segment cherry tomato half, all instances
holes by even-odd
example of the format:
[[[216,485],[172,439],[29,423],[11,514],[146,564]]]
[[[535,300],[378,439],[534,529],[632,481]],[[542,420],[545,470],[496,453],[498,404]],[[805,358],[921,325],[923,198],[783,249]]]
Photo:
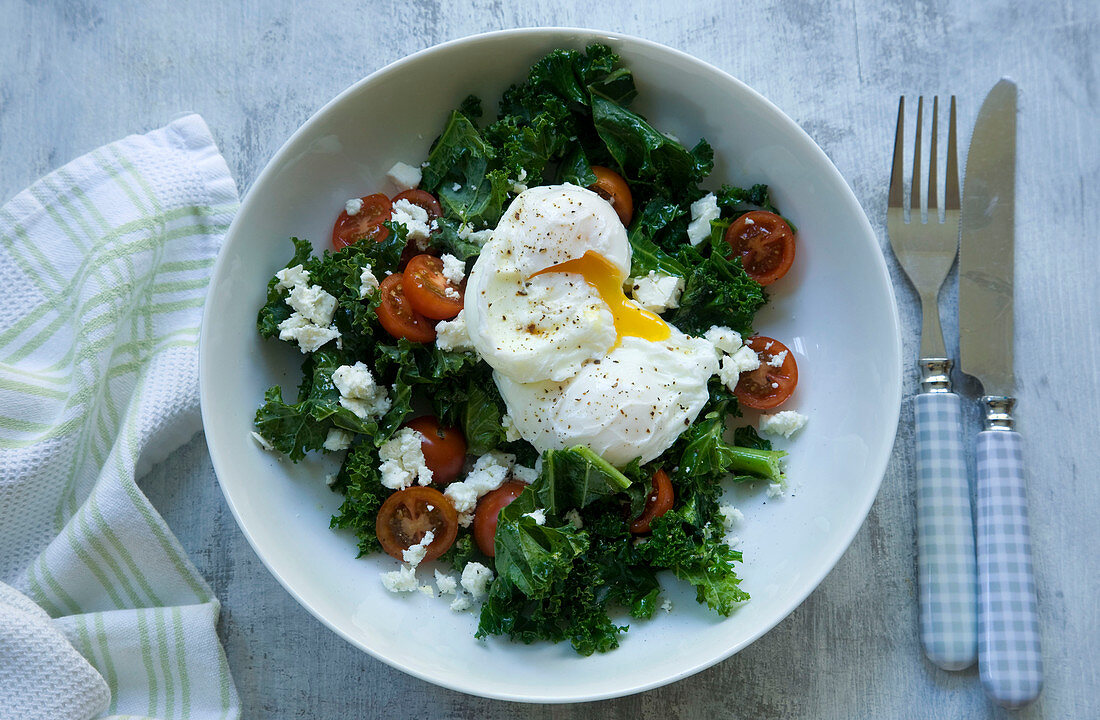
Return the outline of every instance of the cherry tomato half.
[[[599,166],[590,166],[597,179],[596,183],[588,188],[606,199],[615,210],[624,226],[628,226],[633,214],[633,203],[632,194],[626,181],[617,173],[605,167]]]
[[[490,557],[495,557],[495,537],[500,511],[518,497],[527,485],[522,482],[511,480],[483,496],[478,502],[473,523],[473,534],[476,542],[482,553]]]
[[[443,275],[443,261],[439,258],[425,253],[412,258],[405,268],[402,282],[405,295],[414,311],[434,320],[448,320],[454,318],[463,308],[463,294],[462,287],[454,284]]]
[[[790,226],[778,215],[765,211],[751,211],[737,218],[726,231],[724,238],[731,248],[733,256],[740,257],[746,273],[762,285],[769,285],[784,276],[792,265],[795,254],[795,238]]]
[[[428,213],[429,221],[442,216],[442,211],[439,201],[430,193],[420,189],[409,189],[401,192],[393,197],[393,203],[403,199],[408,201],[424,209]]]
[[[787,347],[778,341],[766,336],[754,336],[745,341],[746,345],[756,352],[761,366],[755,370],[741,374],[734,393],[740,403],[747,407],[760,410],[766,410],[774,408],[786,401],[792,394],[798,382],[798,373],[795,361]],[[777,356],[783,358],[777,365],[773,365]]]
[[[419,544],[428,531],[433,532],[434,538],[427,547],[423,561],[434,560],[444,553],[454,542],[458,529],[458,515],[451,501],[433,487],[413,486],[390,495],[380,508],[376,522],[376,534],[385,552],[398,560],[402,560],[402,552],[412,546]]]
[[[425,463],[432,472],[434,482],[441,485],[447,485],[456,479],[462,469],[466,454],[467,444],[461,431],[456,427],[441,428],[437,417],[426,415],[414,419],[404,424],[422,434],[421,448],[425,458]]]
[[[361,198],[362,206],[355,215],[348,215],[346,209],[341,212],[336,221],[333,229],[332,242],[335,249],[340,250],[361,240],[368,239],[380,242],[388,237],[389,231],[382,223],[390,219],[392,212],[392,203],[385,194],[373,194]]]
[[[406,297],[403,286],[401,272],[387,276],[380,284],[381,301],[377,309],[378,318],[383,328],[394,338],[405,338],[413,342],[424,343],[435,341],[436,333],[434,327],[435,323],[414,310]]]
[[[650,532],[652,521],[668,512],[673,506],[675,497],[673,487],[669,477],[663,469],[659,469],[653,474],[651,492],[647,498],[643,511],[640,516],[633,521],[630,526],[630,532],[634,534],[644,534]]]

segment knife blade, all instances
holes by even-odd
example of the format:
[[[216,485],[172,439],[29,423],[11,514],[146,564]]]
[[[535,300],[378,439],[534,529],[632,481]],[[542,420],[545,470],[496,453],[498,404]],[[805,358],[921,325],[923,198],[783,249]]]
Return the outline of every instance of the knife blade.
[[[1014,431],[1013,313],[1014,197],[1016,155],[1016,85],[1007,79],[999,81],[980,108],[967,159],[962,202],[959,272],[960,369],[983,383],[984,430],[978,434],[976,449],[976,538],[979,585],[979,671],[984,687],[995,701],[1010,708],[1033,702],[1042,688],[1042,666],[1034,576],[1032,569],[1021,435]]]
[[[1014,390],[1013,353],[1014,196],[1016,143],[1016,86],[1010,80],[1000,80],[988,95],[980,110],[967,157],[962,208],[959,274],[960,361],[963,372],[979,379],[987,395],[1011,395]]]

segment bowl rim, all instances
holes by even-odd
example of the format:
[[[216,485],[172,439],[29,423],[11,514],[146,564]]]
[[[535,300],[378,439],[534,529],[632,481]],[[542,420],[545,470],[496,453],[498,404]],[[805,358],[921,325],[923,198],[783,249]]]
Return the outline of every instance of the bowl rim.
[[[274,567],[242,520],[240,511],[221,479],[220,464],[214,441],[209,434],[205,435],[213,468],[223,495],[240,530],[265,567],[286,591],[315,618],[346,641],[384,663],[407,674],[441,687],[485,698],[528,703],[564,703],[589,702],[631,695],[673,683],[702,671],[732,656],[753,643],[789,616],[817,589],[848,549],[864,523],[880,490],[892,452],[900,419],[903,377],[901,322],[894,289],[881,245],[863,209],[850,186],[827,155],[805,130],[766,97],[725,70],[681,50],[644,38],[619,32],[567,26],[509,28],[465,36],[429,46],[385,65],[353,83],[319,108],[282,144],[248,186],[237,212],[227,231],[211,273],[211,281],[219,275],[228,257],[224,250],[240,230],[239,221],[251,199],[252,191],[277,172],[300,138],[307,135],[349,96],[382,77],[395,72],[427,55],[462,45],[509,36],[561,36],[588,37],[588,43],[602,38],[670,55],[703,71],[718,74],[754,98],[773,113],[778,122],[808,143],[809,150],[829,177],[844,187],[845,210],[854,214],[863,231],[863,239],[870,244],[889,298],[890,319],[893,323],[893,348],[897,363],[890,406],[894,408],[889,442],[884,441],[879,454],[868,463],[873,476],[874,489],[858,509],[862,520],[850,528],[834,555],[814,573],[802,592],[770,623],[766,623],[724,652],[705,659],[664,678],[575,697],[552,695],[520,695],[483,689],[459,682],[446,681],[409,667],[379,653],[346,633],[309,603]],[[211,370],[205,349],[209,347],[206,317],[210,303],[204,303],[199,342],[199,376],[200,406],[204,428],[208,425],[207,378]]]

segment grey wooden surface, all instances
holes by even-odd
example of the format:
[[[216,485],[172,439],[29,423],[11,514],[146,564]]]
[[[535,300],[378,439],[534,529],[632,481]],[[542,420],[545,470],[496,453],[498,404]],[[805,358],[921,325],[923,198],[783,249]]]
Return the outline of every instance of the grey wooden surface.
[[[1005,73],[1020,82],[1017,290],[1019,413],[1031,473],[1030,496],[1046,675],[1044,695],[1020,717],[1096,717],[1100,707],[1100,603],[1097,599],[1100,537],[1096,421],[1100,400],[1097,188],[1100,184],[1100,6],[1093,0],[1043,2],[817,0],[723,3],[712,0],[622,4],[564,0],[544,4],[475,0],[175,2],[0,1],[0,199],[9,197],[47,171],[103,143],[164,124],[182,111],[198,111],[207,119],[242,191],[291,132],[326,100],[360,77],[415,50],[480,31],[531,25],[586,26],[635,34],[685,50],[734,74],[770,98],[814,136],[846,177],[882,238],[887,171],[898,94],[958,94],[962,139],[967,139],[982,96]],[[269,575],[240,534],[219,491],[201,435],[156,468],[142,485],[224,602],[220,630],[243,706],[248,718],[432,717],[525,718],[979,718],[1012,715],[989,705],[974,671],[941,672],[923,659],[917,642],[911,404],[906,401],[892,459],[879,498],[849,551],[816,592],[776,629],[730,660],[674,685],[632,697],[588,705],[531,707],[468,697],[406,676],[354,649],[307,614]],[[887,249],[905,331],[907,357],[915,357],[918,308]],[[954,334],[954,292],[944,295],[945,329]],[[917,388],[910,373],[906,395]]]

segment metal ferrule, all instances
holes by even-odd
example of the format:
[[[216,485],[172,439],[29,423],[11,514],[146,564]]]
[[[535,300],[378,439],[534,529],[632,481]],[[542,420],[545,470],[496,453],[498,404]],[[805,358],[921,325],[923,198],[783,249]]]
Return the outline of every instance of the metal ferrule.
[[[922,358],[918,361],[921,372],[921,393],[950,393],[952,389],[951,385],[950,372],[954,362],[949,358]]]
[[[1014,421],[1012,414],[1016,399],[1008,396],[987,396],[979,398],[985,409],[983,421],[985,430],[992,430],[1011,431],[1014,427]]]

